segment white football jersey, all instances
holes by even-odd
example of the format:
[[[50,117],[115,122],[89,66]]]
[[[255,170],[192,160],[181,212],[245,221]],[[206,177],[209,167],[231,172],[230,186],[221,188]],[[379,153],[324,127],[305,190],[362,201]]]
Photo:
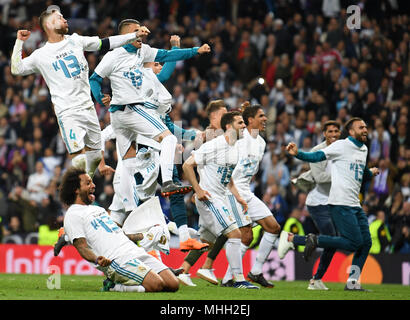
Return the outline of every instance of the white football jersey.
[[[328,203],[332,205],[340,205],[356,207],[360,206],[359,194],[362,183],[363,176],[366,165],[366,159],[368,151],[367,147],[364,143],[360,148],[349,137],[345,139],[336,141],[322,150],[325,154],[328,160],[332,160],[331,175],[331,186]]]
[[[308,163],[311,169],[312,175],[315,180],[316,184],[314,188],[308,193],[306,200],[306,205],[313,206],[324,205],[328,205],[329,194],[331,186],[331,169],[332,161],[322,161],[317,163]],[[326,140],[318,145],[311,149],[312,152],[324,149],[327,145]],[[316,181],[315,176],[317,175],[321,175],[320,179],[327,180],[322,182]]]
[[[99,49],[101,42],[98,36],[92,37],[86,37],[75,34],[64,36],[64,40],[56,43],[51,43],[47,42],[44,46],[34,51],[29,57],[22,59],[22,63],[19,67],[19,75],[26,75],[39,72],[43,77],[50,91],[51,97],[56,115],[59,116],[68,113],[76,113],[77,111],[94,105],[90,95],[89,74],[89,69],[87,61],[84,55],[84,51],[95,51]]]
[[[164,116],[171,109],[172,101],[172,96],[164,86],[159,80],[156,75],[151,68],[141,68],[144,80],[141,86],[141,90],[144,96],[144,106],[149,109],[153,109],[157,111],[160,116]]]
[[[250,188],[250,183],[253,176],[257,173],[259,168],[259,164],[263,157],[266,145],[266,143],[263,138],[259,135],[255,138],[252,137],[247,128],[243,130],[243,138],[237,141],[239,156],[238,163],[233,173],[233,179],[236,187],[241,196],[245,201],[249,201],[253,194]]]
[[[98,256],[103,256],[118,263],[126,261],[131,257],[142,250],[125,235],[121,228],[116,225],[104,208],[93,205],[81,205],[75,204],[70,206],[65,215],[64,220],[64,229],[71,242],[78,238],[85,238],[90,249]]]
[[[144,62],[154,62],[158,49],[152,48],[146,44],[142,44],[140,49],[136,49],[136,52],[132,52],[126,49],[129,48],[136,48],[131,45],[121,47],[113,50],[107,53],[95,69],[95,73],[99,75],[102,79],[108,77],[111,83],[112,96],[111,105],[124,105],[134,103],[143,103],[145,98],[144,93],[141,89],[144,77],[142,71]]]
[[[227,186],[230,181],[233,172],[238,160],[238,154],[237,143],[232,146],[228,144],[225,138],[225,134],[203,144],[198,150],[192,151],[197,166],[197,170],[200,178],[199,184],[202,189],[209,192],[213,196],[222,197],[228,194]]]

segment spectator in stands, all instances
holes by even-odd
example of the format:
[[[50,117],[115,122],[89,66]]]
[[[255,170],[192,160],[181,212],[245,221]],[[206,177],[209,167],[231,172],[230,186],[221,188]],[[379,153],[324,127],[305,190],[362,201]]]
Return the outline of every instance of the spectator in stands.
[[[2,117],[1,119],[0,117],[0,136],[3,136],[5,139],[6,144],[11,147],[15,145],[17,139],[17,135],[15,129],[9,125],[9,121],[6,117]]]
[[[50,176],[45,172],[43,164],[41,161],[37,161],[35,166],[36,170],[33,174],[29,175],[27,185],[27,189],[29,193],[30,199],[35,201],[39,205],[44,198],[48,198],[46,191],[46,189],[50,180]]]
[[[271,165],[273,156],[277,151],[279,159],[292,175],[303,168],[284,154],[282,145],[300,135],[302,143],[307,131],[315,142],[319,139],[313,124],[327,118],[337,119],[342,125],[352,116],[362,117],[369,124],[369,150],[373,161],[386,160],[389,172],[398,171],[392,181],[388,179],[390,193],[401,189],[405,195],[401,202],[408,200],[408,183],[410,146],[409,141],[410,70],[409,65],[410,21],[407,16],[389,12],[382,17],[376,15],[378,3],[366,2],[361,29],[349,30],[344,24],[346,12],[340,7],[340,16],[327,18],[320,5],[313,1],[309,10],[298,10],[298,6],[285,8],[280,5],[269,9],[264,0],[256,0],[253,4],[268,14],[261,17],[258,10],[243,10],[238,5],[236,14],[228,16],[215,9],[213,15],[224,15],[211,20],[208,13],[214,0],[193,7],[188,15],[183,7],[170,7],[168,2],[157,1],[155,11],[151,3],[148,9],[135,2],[126,12],[123,7],[107,1],[96,4],[96,15],[87,15],[87,6],[77,0],[62,3],[62,10],[68,18],[83,18],[86,24],[77,26],[76,32],[86,35],[98,33],[102,37],[112,35],[121,16],[133,8],[150,19],[145,22],[152,32],[145,42],[153,46],[166,48],[166,35],[173,30],[185,35],[185,47],[194,46],[196,41],[213,43],[212,53],[206,58],[194,59],[188,63],[178,63],[174,74],[169,81],[169,90],[173,96],[172,120],[181,120],[184,126],[206,127],[208,123],[201,110],[212,99],[224,99],[231,109],[246,100],[262,104],[268,118],[266,134],[267,150],[261,165],[261,174],[256,178],[258,183],[264,178],[263,174]],[[26,3],[6,1],[0,8],[4,10],[5,32],[0,34],[2,49],[0,53],[0,187],[6,195],[17,185],[24,186],[37,161],[42,160],[52,176],[54,168],[65,169],[66,150],[58,151],[61,141],[49,94],[43,79],[37,76],[13,77],[10,72],[10,55],[15,38],[14,31],[20,28],[29,28],[32,32],[29,42],[25,43],[23,54],[27,56],[44,41],[44,35],[39,32],[38,19]],[[365,200],[371,199],[371,212],[376,213],[380,204],[376,190],[364,188]],[[288,185],[284,204],[290,207],[296,205],[297,193]],[[106,108],[97,107],[102,126],[107,125]],[[101,55],[86,55],[91,69],[101,59]],[[114,147],[107,151],[106,162],[115,165],[115,152]],[[48,188],[54,196],[59,179],[51,181]],[[254,85],[258,77],[264,77],[268,92],[264,86]],[[105,191],[101,185],[96,191],[97,200]],[[304,121],[298,118],[301,109],[306,113]],[[109,84],[104,82],[101,87],[108,93]],[[112,184],[110,179],[103,184]],[[391,214],[386,210],[388,220]],[[269,14],[270,9],[276,15]]]

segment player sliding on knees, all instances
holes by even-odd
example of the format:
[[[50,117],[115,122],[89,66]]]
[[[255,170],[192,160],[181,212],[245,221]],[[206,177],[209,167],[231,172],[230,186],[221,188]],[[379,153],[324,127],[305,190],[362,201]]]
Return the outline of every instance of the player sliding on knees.
[[[179,287],[179,282],[175,275],[163,263],[146,253],[144,249],[137,246],[134,241],[141,239],[136,235],[126,235],[121,228],[116,225],[104,208],[93,205],[95,186],[90,176],[82,169],[70,167],[63,176],[60,191],[60,198],[64,204],[69,206],[64,218],[64,227],[66,234],[84,260],[95,264],[96,268],[103,272],[107,277],[103,284],[103,291],[136,292],[154,292],[165,291],[176,292]]]

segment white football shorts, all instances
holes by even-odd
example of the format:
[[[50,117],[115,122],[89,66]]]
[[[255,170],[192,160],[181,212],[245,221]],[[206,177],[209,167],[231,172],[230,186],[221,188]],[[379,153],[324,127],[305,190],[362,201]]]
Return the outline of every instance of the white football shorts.
[[[238,203],[234,196],[235,195],[230,194],[227,196],[229,208],[233,214],[239,228],[250,225],[252,221],[248,213],[248,212],[243,213],[243,209],[242,205]]]
[[[69,113],[58,116],[57,119],[61,135],[66,146],[68,152],[72,154],[82,150],[86,146],[93,150],[101,150],[101,129],[97,114],[94,106],[92,106],[79,111],[74,114]]]
[[[252,222],[257,222],[257,221],[273,215],[272,213],[266,205],[266,204],[253,194],[251,198],[247,203],[248,203],[248,214]]]
[[[168,129],[156,111],[148,109],[140,105],[127,105],[123,111],[118,110],[111,114],[111,121],[113,129],[116,135],[121,158],[123,158],[130,147],[132,142],[136,140],[138,133],[149,138],[153,139]]]
[[[195,196],[196,209],[197,208],[199,215],[199,230],[198,232],[202,238],[202,234],[205,230],[215,236],[215,238],[222,234],[227,234],[232,231],[238,228],[238,226],[234,216],[230,205],[226,197],[219,197],[213,196],[211,200],[203,201],[198,200]]]
[[[120,283],[124,285],[141,285],[144,280],[145,276],[152,270],[157,273],[159,273],[169,268],[160,261],[147,253],[146,253],[144,249],[137,247],[138,253],[136,257],[122,262],[114,260],[111,263],[109,267],[102,269],[102,270],[108,278],[117,283]],[[133,253],[134,257],[136,255]]]

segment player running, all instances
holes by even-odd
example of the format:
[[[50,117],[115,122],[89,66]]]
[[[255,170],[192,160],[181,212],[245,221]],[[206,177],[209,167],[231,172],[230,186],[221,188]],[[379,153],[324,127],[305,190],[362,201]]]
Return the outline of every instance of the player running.
[[[68,35],[68,25],[60,11],[59,7],[54,5],[49,7],[40,16],[39,20],[40,26],[46,35],[47,41],[44,46],[36,50],[28,57],[22,59],[23,42],[30,38],[30,30],[18,30],[16,42],[12,52],[11,71],[13,75],[28,75],[34,73],[41,73],[50,91],[51,97],[61,134],[71,158],[73,166],[84,168],[92,178],[97,166],[102,174],[108,174],[114,170],[105,164],[100,151],[101,139],[101,129],[93,102],[90,95],[90,87],[88,77],[89,70],[87,61],[84,55],[84,51],[93,51],[113,49],[126,44],[148,34],[146,27],[136,28],[129,33],[101,39],[97,36],[93,37],[87,37],[76,34]]]
[[[309,192],[306,199],[306,203],[308,211],[320,233],[325,235],[336,236],[336,230],[332,220],[328,204],[330,188],[331,188],[331,161],[326,160],[316,163],[309,163],[311,170],[304,173],[296,179],[296,186],[302,180],[306,181],[305,175],[309,175],[316,185]],[[308,290],[329,290],[321,279],[326,272],[330,264],[336,249],[332,248],[325,248],[320,257],[320,262],[317,271],[313,277],[309,282]],[[340,123],[331,120],[324,123],[322,132],[326,140],[311,149],[312,152],[323,149],[339,139],[340,137]],[[281,236],[283,242],[288,236],[287,231],[282,231]],[[280,251],[278,253],[281,260],[284,252]]]
[[[352,290],[365,291],[358,281],[371,246],[371,239],[367,217],[360,204],[359,194],[363,180],[367,180],[379,174],[378,168],[369,168],[365,165],[368,151],[366,144],[368,131],[366,123],[361,118],[353,117],[344,125],[349,136],[345,139],[337,141],[323,149],[313,152],[307,152],[299,151],[295,143],[291,142],[287,147],[287,151],[292,155],[303,161],[312,162],[318,162],[326,160],[332,160],[331,175],[331,186],[328,203],[333,221],[340,236],[319,235],[309,234],[305,237],[291,234],[287,237],[280,237],[278,252],[282,252],[281,257],[295,245],[304,245],[304,259],[308,260],[316,247],[338,249],[355,252],[345,290]]]
[[[264,231],[259,247],[255,262],[251,270],[248,274],[248,278],[252,281],[268,288],[272,288],[275,286],[266,280],[262,273],[262,267],[278,239],[280,231],[280,227],[269,208],[258,198],[254,194],[251,190],[250,185],[252,177],[258,172],[259,164],[263,157],[265,151],[266,143],[259,133],[265,131],[267,118],[261,105],[256,105],[250,106],[249,102],[243,105],[242,116],[246,125],[243,134],[243,138],[238,141],[239,158],[238,163],[233,172],[232,178],[240,195],[246,202],[248,206],[248,214],[252,222],[260,225]],[[252,229],[251,224],[241,228],[242,240],[241,247],[242,257],[246,253],[253,238]],[[232,274],[229,267],[221,284],[227,285],[232,279]]]
[[[226,255],[235,280],[233,287],[237,288],[252,289],[260,289],[246,281],[243,275],[242,260],[240,247],[241,239],[241,234],[234,216],[230,207],[227,195],[229,190],[243,207],[243,212],[247,212],[247,204],[238,192],[231,177],[238,160],[237,140],[241,138],[245,125],[240,112],[228,112],[222,116],[221,123],[221,127],[224,131],[224,134],[204,144],[189,157],[183,165],[183,169],[187,178],[191,183],[195,192],[195,201],[199,214],[199,223],[200,227],[199,232],[201,238],[211,238],[215,239],[222,234],[228,238],[226,245]],[[196,166],[201,181],[198,183],[195,173],[194,168]]]

